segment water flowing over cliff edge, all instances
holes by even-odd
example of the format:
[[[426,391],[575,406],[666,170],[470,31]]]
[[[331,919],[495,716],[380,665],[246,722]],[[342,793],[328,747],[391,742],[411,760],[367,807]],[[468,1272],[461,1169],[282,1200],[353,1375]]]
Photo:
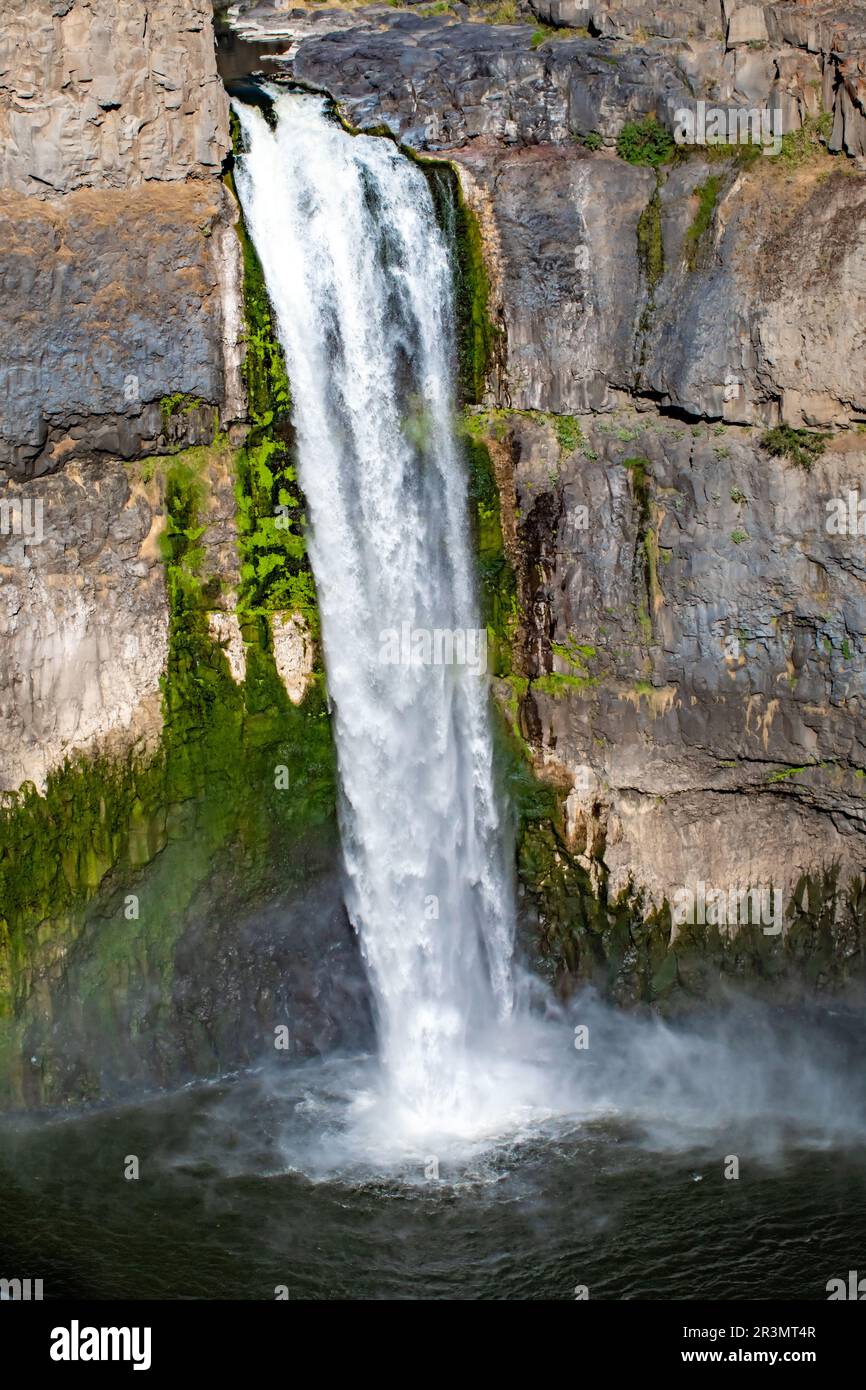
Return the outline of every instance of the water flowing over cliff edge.
[[[424,175],[389,142],[346,134],[318,98],[276,94],[271,127],[259,109],[236,103],[245,145],[237,166],[237,185],[273,302],[293,394],[301,482],[310,506],[310,552],[317,586],[341,787],[341,829],[349,886],[347,909],[361,939],[377,1002],[383,1067],[399,1102],[428,1122],[468,1121],[477,1106],[471,1093],[471,1047],[485,1029],[507,1020],[512,1008],[511,958],[514,922],[510,862],[496,803],[486,675],[486,633],[479,629],[466,497],[466,470],[455,431],[452,268]],[[459,644],[436,659],[432,637],[445,631]],[[404,652],[407,628],[416,647]]]

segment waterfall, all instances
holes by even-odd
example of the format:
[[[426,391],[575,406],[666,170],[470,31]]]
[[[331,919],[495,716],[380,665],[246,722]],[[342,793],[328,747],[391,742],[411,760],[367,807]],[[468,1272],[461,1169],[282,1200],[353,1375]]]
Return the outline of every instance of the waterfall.
[[[465,464],[455,423],[452,265],[423,172],[386,139],[346,134],[318,97],[274,92],[272,124],[258,108],[235,102],[246,151],[238,158],[237,189],[272,299],[292,389],[300,479],[310,511],[309,551],[317,586],[341,791],[340,822],[347,883],[346,906],[360,939],[376,1002],[382,1075],[408,1127],[455,1122],[473,1106],[473,1049],[479,1038],[504,1025],[512,1010],[513,903],[510,872],[494,793],[485,640],[475,594]]]

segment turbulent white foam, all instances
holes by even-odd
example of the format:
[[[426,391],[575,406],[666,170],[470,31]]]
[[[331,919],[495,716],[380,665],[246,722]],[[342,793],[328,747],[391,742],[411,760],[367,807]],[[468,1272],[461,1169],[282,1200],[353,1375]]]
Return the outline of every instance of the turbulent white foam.
[[[318,591],[342,794],[341,824],[350,917],[359,931],[378,1007],[381,1059],[391,1121],[410,1131],[453,1125],[460,1132],[493,1103],[471,1057],[479,1039],[512,1013],[513,902],[493,786],[487,685],[469,664],[387,665],[382,659],[382,632],[478,631],[466,498],[465,466],[454,430],[451,268],[425,176],[386,139],[350,136],[326,115],[322,99],[285,93],[274,96],[275,130],[258,109],[236,103],[248,151],[239,161],[238,188],[276,313],[292,386],[301,480],[311,512],[310,553]]]

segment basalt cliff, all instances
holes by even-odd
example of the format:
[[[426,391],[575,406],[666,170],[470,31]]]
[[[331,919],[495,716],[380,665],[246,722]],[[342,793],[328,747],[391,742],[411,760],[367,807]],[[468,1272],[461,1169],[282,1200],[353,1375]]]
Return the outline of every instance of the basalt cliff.
[[[346,125],[397,141],[424,166],[452,223],[459,316],[461,407],[501,745],[503,795],[514,805],[523,954],[565,993],[587,981],[622,1004],[675,1010],[735,987],[781,999],[860,999],[866,970],[866,491],[866,5],[693,0],[657,5],[540,0],[527,4],[329,8],[134,0],[7,0],[0,30],[0,784],[0,1097],[4,1104],[55,1102],[210,1073],[263,1056],[283,1028],[298,1053],[366,1041],[372,1025],[357,947],[340,901],[333,756],[302,497],[294,474],[291,397],[260,270],[234,198],[228,83],[257,73],[328,94]],[[780,910],[744,923],[731,906],[749,888]]]

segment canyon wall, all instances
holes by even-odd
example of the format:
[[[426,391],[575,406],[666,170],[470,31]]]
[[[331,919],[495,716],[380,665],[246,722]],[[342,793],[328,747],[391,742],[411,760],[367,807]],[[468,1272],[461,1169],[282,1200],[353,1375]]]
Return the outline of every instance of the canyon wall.
[[[288,390],[255,257],[243,234],[225,162],[230,152],[229,101],[217,72],[211,5],[204,0],[15,0],[4,8],[0,55],[0,900],[0,1102],[37,1104],[195,1076],[274,1052],[275,1028],[288,1029],[284,1055],[363,1037],[371,1024],[356,947],[342,907],[336,865],[333,753],[316,640],[315,595],[303,542],[302,498],[283,506],[294,478]]]
[[[464,354],[464,422],[503,735],[503,777],[517,810],[523,948],[564,992],[588,980],[618,1000],[672,1009],[733,982],[780,997],[859,996],[864,976],[864,751],[866,363],[866,6],[690,1],[660,5],[521,0],[492,24],[489,6],[305,10],[241,2],[231,22],[260,48],[225,51],[226,72],[268,66],[335,98],[343,118],[457,170],[460,212],[456,249]],[[231,190],[229,116],[205,0],[13,0],[0,38],[0,787],[0,1098],[5,1105],[74,1099],[210,1073],[264,1055],[285,1022],[297,1052],[369,1040],[372,1024],[356,947],[338,894],[333,753],[300,497],[293,468],[290,395],[260,274]],[[733,147],[639,150],[703,102],[724,115],[766,106],[782,113],[778,154]],[[783,917],[742,928],[706,913],[706,893],[750,888],[780,895]],[[691,893],[698,920],[678,920],[674,907]]]
[[[524,23],[498,26],[410,14],[329,17],[327,31],[254,9],[242,23],[293,31],[286,72],[331,95],[356,129],[388,129],[408,147],[453,161],[482,242],[490,332],[484,388],[467,410],[470,439],[488,450],[500,494],[503,544],[517,590],[498,693],[513,732],[542,780],[556,788],[564,813],[555,836],[529,831],[521,861],[530,952],[567,987],[590,978],[620,999],[669,1002],[731,979],[784,995],[808,989],[860,991],[864,965],[864,537],[857,519],[866,455],[866,185],[863,93],[866,21],[864,5],[578,4],[534,0]],[[622,138],[659,128],[670,133],[701,103],[718,110],[735,138],[643,159]],[[779,917],[740,931],[730,894],[763,886]],[[737,111],[776,110],[767,153],[738,144]],[[726,894],[717,918],[696,904],[711,892]],[[796,451],[814,432],[822,435],[814,460]]]
[[[0,290],[0,471],[8,504],[38,509],[46,544],[32,544],[12,525],[4,526],[0,630],[5,656],[0,682],[0,786],[12,791],[28,779],[40,785],[67,753],[122,739],[151,738],[161,722],[159,684],[167,651],[168,610],[157,543],[159,518],[132,488],[122,461],[154,453],[170,444],[209,442],[216,413],[226,425],[245,414],[240,375],[240,262],[233,201],[218,179],[228,142],[228,110],[214,55],[209,3],[15,3],[6,7],[0,47]],[[184,406],[169,423],[172,401]]]

